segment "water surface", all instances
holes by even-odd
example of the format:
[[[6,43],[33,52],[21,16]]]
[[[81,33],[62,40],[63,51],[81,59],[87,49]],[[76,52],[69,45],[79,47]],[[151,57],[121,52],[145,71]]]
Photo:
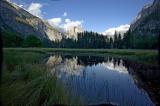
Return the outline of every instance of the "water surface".
[[[122,59],[117,59],[109,57],[86,56],[78,56],[56,55],[52,55],[47,58],[46,63],[49,68],[51,73],[55,74],[59,80],[63,83],[66,90],[66,92],[73,101],[78,97],[85,104],[92,105],[108,103],[116,104],[120,106],[154,106],[154,104],[149,97],[146,91],[144,90],[136,84],[137,80],[133,73],[135,69],[130,68],[126,62]]]

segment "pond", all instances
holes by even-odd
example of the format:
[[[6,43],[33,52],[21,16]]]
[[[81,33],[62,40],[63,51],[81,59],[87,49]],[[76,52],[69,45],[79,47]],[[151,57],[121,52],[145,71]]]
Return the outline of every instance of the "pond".
[[[88,105],[107,104],[113,104],[121,106],[154,106],[154,104],[150,98],[147,92],[138,84],[139,80],[134,72],[134,68],[132,68],[128,62],[122,59],[112,58],[113,57],[89,56],[79,56],[63,55],[59,55],[56,54],[49,56],[45,61],[51,73],[55,74],[59,80],[63,83],[64,87],[65,87],[66,93],[70,98],[73,101],[77,99],[77,96],[84,104]]]

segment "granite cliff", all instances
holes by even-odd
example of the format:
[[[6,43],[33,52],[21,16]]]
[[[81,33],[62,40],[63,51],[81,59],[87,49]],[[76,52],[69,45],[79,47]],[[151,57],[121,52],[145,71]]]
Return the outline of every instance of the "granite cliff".
[[[33,15],[28,12],[22,8],[21,8],[18,6],[5,0],[0,0],[0,27],[1,31],[8,30],[10,30],[16,32],[21,36],[25,38],[25,37],[29,35],[33,35],[37,37],[41,40],[47,45],[49,46],[51,43],[51,41],[60,41],[62,38],[62,33],[57,29],[51,26],[48,22]]]

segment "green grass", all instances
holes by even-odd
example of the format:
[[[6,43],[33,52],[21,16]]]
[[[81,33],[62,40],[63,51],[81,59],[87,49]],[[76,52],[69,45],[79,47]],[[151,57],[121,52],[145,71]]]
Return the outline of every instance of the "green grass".
[[[2,81],[0,90],[2,105],[10,106],[11,105],[30,105],[34,106],[45,105],[49,106],[55,104],[68,104],[68,100],[62,85],[58,82],[55,76],[49,73],[45,65],[42,64],[38,62],[38,58],[39,59],[43,58],[44,54],[38,52],[34,52],[28,51],[24,52],[16,50],[13,51],[9,50],[4,50],[4,56],[3,61],[4,59],[3,66],[2,77]]]
[[[131,49],[75,49],[59,48],[18,48],[20,49],[14,48],[6,48],[3,50],[20,51],[22,52],[27,51],[41,53],[51,53],[56,52],[65,54],[78,55],[82,55],[103,56],[107,56],[121,58],[127,59],[140,62],[140,63],[152,65],[157,66],[158,64],[158,50],[147,50]]]

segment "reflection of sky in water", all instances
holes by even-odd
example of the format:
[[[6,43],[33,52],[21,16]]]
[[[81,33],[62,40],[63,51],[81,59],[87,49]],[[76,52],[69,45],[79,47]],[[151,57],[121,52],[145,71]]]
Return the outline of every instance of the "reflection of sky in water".
[[[109,70],[116,71],[122,73],[128,73],[127,68],[123,66],[122,62],[123,63],[122,59],[121,61],[120,59],[120,64],[118,65],[116,64],[115,66],[113,63],[113,58],[112,60],[107,62],[104,62],[101,64]]]
[[[121,59],[119,64],[114,64],[113,58],[111,61],[108,60],[101,63],[90,65],[92,66],[86,65],[87,66],[79,65],[77,61],[81,58],[74,57],[69,59],[60,57],[61,56],[52,56],[48,59],[47,63],[47,67],[48,65],[51,69],[51,72],[56,74],[59,79],[62,80],[71,98],[77,97],[81,97],[81,99],[85,102],[83,103],[92,104],[113,103],[119,104],[121,106],[132,106],[130,105],[137,106],[152,106],[153,104],[147,94],[136,86],[133,79],[128,73],[128,72],[127,68],[123,65],[123,61]]]

